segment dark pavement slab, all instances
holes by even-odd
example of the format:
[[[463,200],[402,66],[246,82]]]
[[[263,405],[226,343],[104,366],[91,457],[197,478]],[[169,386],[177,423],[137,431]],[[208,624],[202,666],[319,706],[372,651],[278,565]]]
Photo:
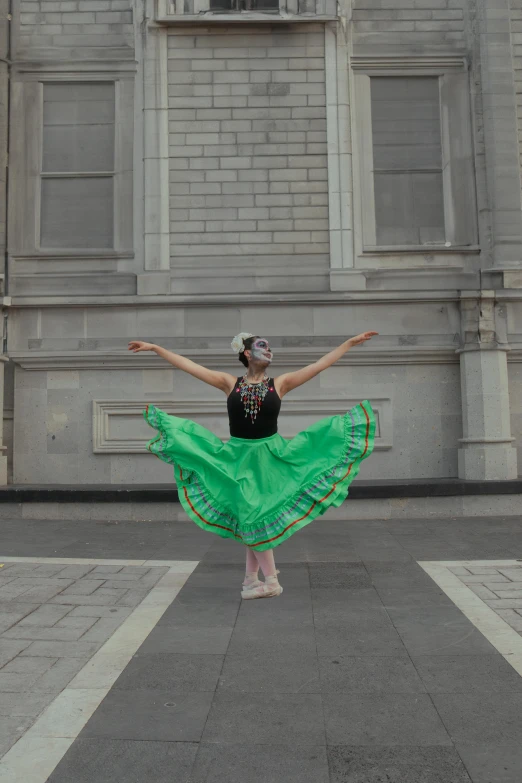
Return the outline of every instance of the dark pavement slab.
[[[189,523],[0,522],[1,554],[20,556],[183,559],[201,562],[138,651],[50,777],[48,783],[132,783],[136,781],[191,783],[430,783],[520,783],[522,779],[522,679],[433,581],[415,560],[512,559],[522,558],[522,518],[333,522],[319,520],[274,550],[284,592],[278,599],[240,601],[244,551],[240,545],[207,535]]]

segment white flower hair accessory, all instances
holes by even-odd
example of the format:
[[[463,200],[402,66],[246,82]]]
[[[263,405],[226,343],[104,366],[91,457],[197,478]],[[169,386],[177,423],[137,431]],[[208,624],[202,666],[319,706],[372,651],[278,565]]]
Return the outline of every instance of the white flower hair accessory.
[[[244,349],[244,340],[248,338],[255,336],[249,333],[240,333],[234,337],[231,343],[232,350],[236,353],[241,353]]]

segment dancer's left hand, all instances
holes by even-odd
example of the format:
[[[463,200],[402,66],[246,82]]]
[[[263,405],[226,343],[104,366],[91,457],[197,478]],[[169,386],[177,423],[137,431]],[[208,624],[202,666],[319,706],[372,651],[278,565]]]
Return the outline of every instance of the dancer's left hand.
[[[350,347],[352,347],[361,344],[369,340],[374,336],[378,335],[378,332],[374,331],[367,331],[349,339]]]

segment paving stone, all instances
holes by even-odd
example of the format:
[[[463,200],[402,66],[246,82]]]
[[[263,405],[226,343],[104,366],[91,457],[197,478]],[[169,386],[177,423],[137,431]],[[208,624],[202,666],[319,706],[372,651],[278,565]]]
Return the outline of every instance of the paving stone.
[[[9,601],[18,598],[29,590],[30,586],[25,583],[21,583],[19,579],[14,579],[12,582],[0,588],[0,602]]]
[[[99,606],[110,606],[115,604],[121,596],[120,590],[116,592],[118,593],[110,595],[97,593],[93,595],[84,596],[82,595],[57,595],[50,599],[50,603],[72,606],[80,605]]]
[[[522,690],[522,679],[511,665],[499,653],[489,655],[475,655],[471,656],[451,655],[439,656],[421,655],[412,657],[413,662],[426,688],[429,693],[464,693],[474,691],[486,693],[501,691]]]
[[[491,591],[491,590],[483,585],[472,584],[468,586],[472,591],[476,595],[480,598],[485,599],[494,599],[498,597],[496,593]]]
[[[399,588],[385,588],[377,587],[375,590],[380,600],[385,607],[409,607],[413,608],[418,607],[441,606],[443,605],[454,606],[454,604],[448,596],[441,590],[423,590],[425,589],[406,590]]]
[[[224,654],[227,650],[232,633],[232,627],[188,627],[181,625],[167,625],[169,626],[156,627],[147,638],[138,651],[138,655],[144,655],[165,653]]]
[[[61,579],[70,577],[74,579],[80,579],[95,570],[95,566],[91,565],[82,565],[76,564],[74,565],[60,566],[61,570],[58,572]]]
[[[17,656],[2,668],[0,674],[8,673],[33,674],[40,676],[50,668],[57,662],[58,658],[41,658],[25,656]]]
[[[179,693],[187,693],[195,691],[211,692],[215,690],[223,664],[224,655],[196,654],[153,654],[149,655],[136,656],[132,659],[114,684],[113,688],[126,690],[153,689],[168,690]]]
[[[29,689],[41,675],[37,672],[33,673],[13,673],[5,672],[5,668],[0,671],[0,695],[1,693],[0,702],[1,702],[5,693],[19,693]]]
[[[102,642],[107,640],[123,622],[123,618],[99,618],[91,628],[84,633],[83,632],[82,641],[89,642]]]
[[[493,609],[512,608],[522,609],[522,598],[501,598],[497,599],[488,599],[484,602]]]
[[[407,657],[379,656],[356,656],[341,655],[337,656],[319,657],[320,685],[320,691],[324,693],[374,693],[378,692],[399,693],[425,693],[426,689],[413,664]]]
[[[24,617],[24,613],[20,611],[19,612],[11,613],[2,612],[0,608],[0,634],[1,634],[12,626],[17,624],[18,621]]]
[[[472,574],[477,575],[486,575],[493,576],[504,573],[494,567],[480,566],[469,566],[467,570]]]
[[[372,584],[377,588],[395,588],[425,590],[437,590],[439,589],[428,574],[416,563],[411,564],[403,562],[389,561],[391,562],[371,560],[364,558],[364,564],[370,575]]]
[[[383,603],[378,592],[373,586],[369,588],[353,589],[345,589],[325,588],[311,589],[310,594],[312,599],[314,616],[317,617],[327,616],[331,614],[338,614],[342,612],[352,613],[356,611],[364,612],[369,609],[382,611],[383,607]]]
[[[124,619],[132,612],[132,608],[107,606],[98,606],[84,605],[72,608],[67,616],[68,618],[79,617],[92,617],[96,618],[105,617],[111,617]]]
[[[343,745],[335,747],[329,747],[327,751],[330,769],[330,783],[472,783],[461,759],[455,749],[443,746],[423,747],[410,746],[382,747],[375,747],[351,745]]]
[[[16,625],[1,634],[1,638],[14,639],[29,639],[32,641],[78,641],[85,631],[75,628],[70,628],[48,627],[42,628],[35,626],[24,626]]]
[[[317,651],[320,656],[351,655],[357,656],[364,655],[381,655],[390,656],[407,655],[407,651],[403,641],[384,609],[370,609],[363,612],[357,610],[347,614],[342,612],[317,614],[314,610],[317,644]]]
[[[372,583],[369,573],[359,561],[358,563],[345,563],[341,564],[335,563],[319,564],[313,563],[309,563],[310,585],[313,588],[363,588],[370,587]]]
[[[498,572],[503,575],[509,579],[514,581],[518,580],[522,580],[522,566],[510,567],[506,567],[498,566]]]
[[[2,692],[0,700],[0,716],[25,716],[35,718],[44,710],[53,699],[54,695],[50,693],[10,693]]]
[[[68,615],[55,624],[54,628],[72,628],[80,630],[83,633],[87,631],[96,623],[98,618],[94,617],[81,617]]]
[[[477,573],[474,571],[470,571],[472,570],[462,566],[452,566],[454,567],[449,567],[449,571],[455,574],[456,575],[468,575],[471,573]]]
[[[105,584],[104,580],[80,579],[62,592],[62,595],[89,595],[95,592],[100,586]]]
[[[229,653],[247,655],[254,650],[260,650],[266,648],[268,639],[270,639],[270,649],[280,654],[291,654],[298,655],[313,654],[317,651],[316,639],[312,623],[299,623],[290,628],[286,628],[284,622],[270,624],[269,622],[259,623],[254,622],[249,618],[245,619],[239,618],[236,623],[230,638]]]
[[[51,627],[53,626],[70,612],[72,608],[47,604],[41,606],[19,622],[21,626],[31,626],[35,625],[40,627],[47,626]]]
[[[381,693],[370,694],[323,693],[323,700],[327,740],[327,745],[451,745],[451,740],[428,694]]]
[[[82,732],[81,737],[103,737],[117,739],[158,740],[170,742],[194,742],[200,739],[212,700],[213,693],[194,692],[181,694],[163,689],[140,689],[138,700],[134,691],[129,692],[121,689],[112,689],[94,714]]]
[[[147,575],[152,571],[151,567],[129,566],[124,566],[119,573],[122,575],[129,575],[133,578],[137,576],[142,577]]]
[[[317,694],[291,694],[259,693],[254,697],[249,693],[233,693],[221,690],[216,692],[203,734],[203,740],[208,742],[227,743],[276,744],[282,740],[288,744],[311,745],[324,745],[324,727],[321,697]],[[255,733],[251,730],[255,724]]]
[[[198,592],[195,596],[182,590],[176,599],[167,609],[158,624],[159,626],[168,625],[185,625],[191,627],[208,627],[221,626],[232,627],[237,619],[240,600],[228,601],[224,600],[221,604],[209,603]]]
[[[146,596],[150,590],[145,589],[141,590],[137,589],[126,591],[126,594],[121,597],[117,602],[118,606],[127,606],[134,607],[139,605]]]
[[[32,687],[32,691],[37,692],[48,692],[56,694],[60,693],[69,683],[73,678],[85,665],[89,659],[87,658],[59,658],[52,667],[36,680]]]
[[[494,744],[482,742],[478,744],[470,744],[456,743],[456,749],[463,761],[474,783],[520,783],[522,764],[522,744],[520,740],[507,744]]]
[[[99,574],[116,574],[121,572],[124,566],[112,565],[98,565],[93,568],[91,572],[92,577],[95,578]]]
[[[0,715],[0,759],[25,732],[30,727],[33,722],[32,718],[25,716],[4,716]]]
[[[57,576],[60,578],[69,578],[69,574],[63,574],[64,566],[61,564],[44,564],[37,564],[32,568],[34,569],[32,573],[35,577],[43,578],[44,577],[52,577]],[[74,579],[79,577],[70,574],[70,577]]]
[[[123,579],[118,580],[116,579],[112,579],[103,582],[104,587],[108,589],[119,589],[134,590],[137,585],[143,585],[142,581]],[[78,588],[84,583],[81,581],[77,583]],[[85,594],[89,594],[86,591]]]
[[[500,590],[506,593],[516,592],[522,590],[522,582],[510,582],[505,584],[497,585],[494,589],[496,593]]]
[[[319,745],[311,746],[280,744],[263,745],[250,743],[221,745],[202,741],[197,755],[191,777],[191,783],[244,783],[248,778],[248,783],[329,783],[328,763],[324,746]]]
[[[29,601],[37,600],[43,603],[44,602],[60,594],[63,588],[57,585],[38,585],[40,586],[31,587],[23,594],[25,599]]]
[[[219,680],[218,689],[229,692],[258,693],[320,693],[319,672],[316,654],[303,653],[299,656],[269,649],[254,649],[248,654],[227,654]]]
[[[431,698],[454,743],[479,744],[485,743],[496,744],[519,742],[522,735],[522,691],[511,691],[502,690],[495,693],[489,692],[485,694],[475,691],[465,693],[445,694],[433,693]]]
[[[80,658],[89,658],[96,652],[99,646],[97,643],[90,643],[79,641],[34,641],[25,648],[21,654],[37,657]]]
[[[514,630],[522,632],[522,617],[516,610],[512,609],[500,609],[495,612],[510,625]]]
[[[16,640],[18,641],[0,639],[0,667],[2,667],[18,655],[22,651],[26,649],[32,643],[27,640]]]
[[[410,655],[448,655],[463,654],[461,655],[496,653],[495,648],[465,616],[455,607],[427,607],[421,610],[412,610],[388,607],[388,612]]]
[[[173,783],[173,774],[175,774],[175,783],[189,783],[191,770],[198,747],[197,743],[117,740],[98,738],[93,739],[81,738],[77,740],[48,779],[47,783],[116,783],[123,781],[127,783],[142,783],[147,780],[156,783]]]

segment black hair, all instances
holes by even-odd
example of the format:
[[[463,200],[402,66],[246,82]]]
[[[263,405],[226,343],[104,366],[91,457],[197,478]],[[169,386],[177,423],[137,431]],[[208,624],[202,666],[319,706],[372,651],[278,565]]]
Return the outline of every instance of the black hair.
[[[238,356],[239,361],[248,369],[248,359],[245,355],[245,350],[251,350],[253,343],[258,339],[257,335],[243,340],[243,344],[244,346],[243,351],[240,352]]]

